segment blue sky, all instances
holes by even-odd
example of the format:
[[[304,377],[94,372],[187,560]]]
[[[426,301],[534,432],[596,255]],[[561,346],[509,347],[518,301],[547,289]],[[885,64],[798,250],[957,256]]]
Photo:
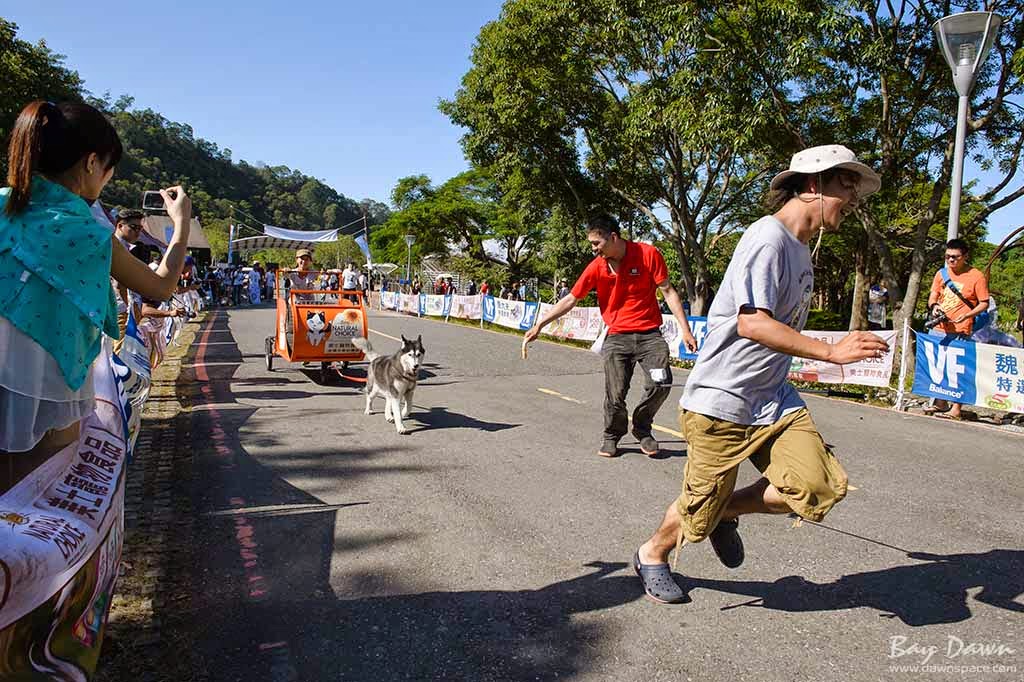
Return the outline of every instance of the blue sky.
[[[81,75],[94,94],[132,95],[137,107],[151,107],[172,120],[190,124],[198,136],[232,150],[234,159],[287,165],[317,177],[352,199],[369,197],[386,203],[397,178],[423,172],[439,183],[467,168],[459,143],[460,131],[437,110],[438,99],[452,97],[469,65],[470,53],[481,25],[498,17],[502,0],[387,1],[330,3],[317,0],[294,4],[256,0],[249,3],[185,0],[170,4],[116,0],[88,5],[62,0],[5,6],[3,16],[19,25],[19,37],[35,42],[41,37]],[[989,239],[994,242],[1024,222],[1024,199],[991,216]],[[965,166],[965,181],[978,176],[969,158]]]
[[[284,164],[319,178],[352,199],[370,197],[386,203],[397,178],[423,172],[439,183],[468,168],[458,142],[461,133],[437,109],[438,99],[452,97],[470,64],[469,58],[480,27],[500,14],[501,0],[337,2],[227,2],[186,0],[170,3],[107,1],[89,5],[61,0],[5,6],[1,15],[19,25],[19,37],[34,42],[43,37],[54,51],[67,55],[66,64],[79,72],[91,92],[134,95],[136,107],[150,107],[170,119],[192,125],[196,135],[233,150],[233,158],[273,165]]]

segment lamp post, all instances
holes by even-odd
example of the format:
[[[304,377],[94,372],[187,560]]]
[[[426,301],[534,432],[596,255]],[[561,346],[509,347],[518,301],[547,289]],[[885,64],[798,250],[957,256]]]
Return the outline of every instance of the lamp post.
[[[969,96],[974,85],[980,65],[984,62],[1002,22],[1001,15],[989,12],[966,12],[945,17],[934,23],[933,29],[942,52],[952,71],[954,85],[959,96],[949,216],[947,231],[947,239],[957,238],[958,232]]]
[[[407,273],[406,279],[407,283],[411,285],[411,248],[415,241],[415,236],[411,234],[406,234],[405,239],[408,248]]]

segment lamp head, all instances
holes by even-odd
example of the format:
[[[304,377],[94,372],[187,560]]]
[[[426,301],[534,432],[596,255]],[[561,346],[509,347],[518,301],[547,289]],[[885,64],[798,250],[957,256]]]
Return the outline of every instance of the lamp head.
[[[1002,22],[1002,16],[991,12],[965,12],[947,16],[935,22],[933,29],[942,52],[952,71],[955,86],[959,96],[968,96],[973,86],[980,66],[984,61],[994,41]]]

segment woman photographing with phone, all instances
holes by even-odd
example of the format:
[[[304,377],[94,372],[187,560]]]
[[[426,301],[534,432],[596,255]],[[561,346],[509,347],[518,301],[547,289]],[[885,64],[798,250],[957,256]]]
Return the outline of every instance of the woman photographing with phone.
[[[92,366],[100,354],[103,334],[118,338],[115,298],[109,277],[141,295],[158,300],[169,298],[175,289],[185,259],[192,202],[180,187],[160,191],[175,228],[163,260],[155,272],[132,256],[107,228],[96,222],[90,211],[124,153],[117,132],[101,112],[86,104],[33,101],[20,112],[10,136],[8,186],[0,191],[0,358],[0,495],[78,437],[79,421],[94,409]]]

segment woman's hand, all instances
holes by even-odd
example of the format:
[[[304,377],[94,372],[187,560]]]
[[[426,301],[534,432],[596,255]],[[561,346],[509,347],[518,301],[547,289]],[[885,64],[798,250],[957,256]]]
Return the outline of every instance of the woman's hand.
[[[168,215],[176,225],[187,229],[190,224],[192,212],[192,205],[190,199],[181,186],[175,186],[173,187],[159,190],[163,198]],[[174,192],[174,197],[171,196],[171,192]]]

